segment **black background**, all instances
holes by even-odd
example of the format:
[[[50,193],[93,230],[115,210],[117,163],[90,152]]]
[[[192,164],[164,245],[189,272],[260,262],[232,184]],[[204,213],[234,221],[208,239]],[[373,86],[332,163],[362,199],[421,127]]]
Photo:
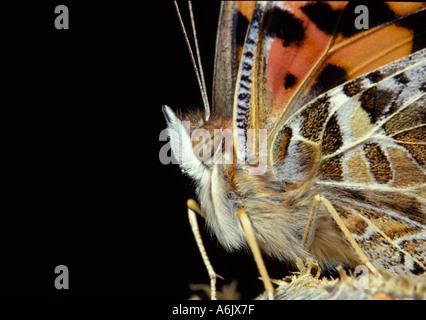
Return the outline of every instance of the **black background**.
[[[195,76],[172,1],[147,2],[113,1],[23,1],[15,6],[1,6],[3,66],[3,153],[3,196],[0,223],[0,293],[3,298],[107,298],[186,299],[190,294],[189,283],[208,283],[208,277],[187,220],[186,199],[195,197],[194,188],[190,180],[182,175],[177,165],[162,165],[159,160],[159,150],[167,142],[159,141],[159,133],[166,127],[160,106],[167,104],[175,110],[201,107],[201,98]],[[218,281],[219,286],[237,279],[243,298],[253,298],[263,289],[254,262],[248,253],[229,254],[201,227],[206,248],[216,272],[226,279]],[[211,88],[216,30],[220,3],[215,1],[194,2],[194,10],[207,87]],[[56,30],[54,9],[58,4],[68,5],[70,30]],[[56,265],[66,265],[69,269],[69,290],[57,290],[54,285]],[[283,268],[279,263],[267,261],[272,276],[282,276]],[[189,24],[186,2],[181,7],[188,28]]]

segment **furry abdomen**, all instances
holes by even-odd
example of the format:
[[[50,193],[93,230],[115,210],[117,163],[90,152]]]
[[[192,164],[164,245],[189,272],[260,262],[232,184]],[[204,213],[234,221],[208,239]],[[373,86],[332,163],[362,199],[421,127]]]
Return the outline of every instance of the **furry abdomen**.
[[[292,263],[298,258],[306,259],[312,257],[317,260],[323,269],[329,269],[338,265],[355,266],[360,262],[344,238],[343,234],[334,223],[326,209],[320,206],[319,216],[314,239],[310,248],[306,250],[302,244],[302,239],[307,223],[315,194],[317,194],[314,181],[297,188],[286,190],[282,183],[274,181],[271,174],[262,176],[248,175],[243,171],[237,171],[237,187],[242,206],[247,212],[253,225],[259,244],[263,252],[274,258]]]

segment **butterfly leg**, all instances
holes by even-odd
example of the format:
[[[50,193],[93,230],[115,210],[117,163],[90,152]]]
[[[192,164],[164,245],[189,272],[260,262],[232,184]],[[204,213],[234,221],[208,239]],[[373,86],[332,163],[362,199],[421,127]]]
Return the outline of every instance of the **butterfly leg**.
[[[202,212],[197,203],[194,200],[190,199],[187,202],[189,220],[191,227],[193,233],[198,247],[210,278],[211,296],[212,301],[217,299],[216,290],[216,274],[211,264],[202,241],[198,226],[197,220],[195,212],[199,213],[203,217],[205,218],[205,216]]]
[[[199,214],[199,215],[205,219],[207,219],[206,218],[205,214],[204,214],[199,206],[196,201],[192,199],[188,199],[187,202],[187,207],[193,211]]]
[[[316,224],[318,213],[319,205],[322,203],[330,214],[351,245],[361,262],[367,266],[374,274],[379,275],[379,273],[375,267],[371,263],[367,257],[359,246],[331,203],[321,194],[317,194],[314,198],[310,214],[303,238],[302,237],[302,242],[306,248],[309,248],[312,243],[314,237]]]
[[[258,245],[252,227],[250,220],[245,210],[239,210],[237,213],[241,223],[248,242],[250,248],[252,252],[257,266],[260,274],[262,278],[269,300],[274,300],[274,289],[270,278],[266,268]]]
[[[320,198],[317,194],[314,198],[310,213],[308,220],[302,240],[302,245],[303,245],[305,249],[309,249],[312,244],[315,234],[316,226],[318,215],[320,200]]]

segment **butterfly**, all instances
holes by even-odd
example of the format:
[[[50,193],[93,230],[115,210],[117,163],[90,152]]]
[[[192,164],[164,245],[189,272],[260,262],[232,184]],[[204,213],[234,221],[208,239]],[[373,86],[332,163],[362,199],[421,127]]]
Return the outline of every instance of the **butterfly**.
[[[218,25],[213,83],[212,107],[208,107],[207,94],[203,95],[205,109],[184,114],[176,113],[168,106],[163,107],[170,137],[171,149],[183,172],[195,181],[198,199],[209,229],[229,252],[247,247],[247,240],[236,213],[242,209],[246,211],[260,249],[270,257],[293,263],[299,258],[304,260],[313,259],[324,269],[332,269],[339,265],[353,268],[368,259],[375,268],[404,276],[420,277],[426,275],[426,107],[426,6],[422,3],[390,2],[353,2],[273,1],[269,2],[227,1],[222,3]]]

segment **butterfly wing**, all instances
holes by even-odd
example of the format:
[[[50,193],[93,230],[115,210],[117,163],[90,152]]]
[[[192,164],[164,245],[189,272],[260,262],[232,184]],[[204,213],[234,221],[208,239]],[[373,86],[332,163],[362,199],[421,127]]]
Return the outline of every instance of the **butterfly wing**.
[[[368,30],[357,30],[354,25],[356,4],[341,2],[269,2],[256,4],[248,30],[236,81],[234,101],[234,144],[238,159],[250,160],[250,152],[259,145],[258,129],[268,129],[269,162],[274,173],[289,189],[300,188],[302,195],[308,184],[315,192],[324,194],[333,204],[361,247],[376,264],[401,272],[422,273],[425,269],[425,252],[417,247],[424,246],[426,237],[425,220],[425,110],[425,79],[426,13],[423,3],[368,3],[370,25]],[[254,135],[248,135],[249,129],[254,129]]]
[[[324,194],[333,205],[368,257],[378,265],[406,274],[410,272],[417,275],[426,271],[426,251],[422,249],[426,243],[426,140],[426,48],[416,53],[337,87],[318,97],[295,113],[276,135],[271,152],[274,173],[289,187],[305,185],[310,180],[315,179],[314,192]]]
[[[359,30],[353,25],[356,18],[355,12],[360,3],[348,3],[340,12],[339,20],[335,29],[331,45],[322,59],[310,73],[296,95],[291,96],[290,106],[286,109],[276,127],[278,127],[293,113],[315,97],[338,85],[390,63],[426,47],[426,16],[425,5],[421,3],[381,2],[367,3],[364,8],[368,8],[369,26],[368,30]],[[316,3],[304,8],[304,12],[324,30],[332,28],[326,25],[321,26],[321,16],[333,15],[333,13],[327,14],[330,9],[320,9],[326,6],[322,3]]]
[[[410,274],[419,275],[426,272],[426,252],[423,248],[426,244],[426,198],[425,194],[426,180],[426,87],[426,49],[363,77],[359,78],[329,93],[336,100],[341,94],[350,96],[349,100],[341,104],[325,125],[321,143],[322,157],[318,187],[332,198],[334,206],[362,249],[376,265],[405,275]],[[369,76],[370,87],[362,88]],[[354,86],[359,86],[355,91],[348,90]],[[342,141],[340,148],[339,143],[335,144],[331,141]]]
[[[342,83],[400,58],[424,47],[425,18],[424,5],[417,3],[396,3],[368,4],[371,27],[367,30],[357,30],[354,25],[355,15],[354,10],[357,5],[345,2],[308,2],[288,1],[260,3],[256,4],[247,35],[236,82],[234,102],[234,140],[237,158],[247,160],[249,150],[255,150],[259,143],[258,129],[266,129],[271,140],[291,115],[316,96]],[[256,129],[251,137],[247,135],[248,129]]]
[[[311,22],[303,12],[304,2],[289,1],[287,2],[260,2],[256,4],[247,35],[237,78],[234,105],[234,141],[237,158],[249,162],[259,143],[258,129],[267,129],[269,134],[283,111],[287,109],[287,103],[301,85],[305,76],[313,69],[315,65],[325,54],[333,36],[321,31],[315,23]],[[343,8],[345,4],[344,2],[331,2],[330,7]],[[252,135],[247,134],[253,128]]]
[[[254,2],[250,1],[223,1],[221,7],[216,42],[215,66],[213,84],[213,102],[212,109],[215,114],[227,119],[232,118],[232,110],[238,67],[240,60],[248,27],[254,8]]]

